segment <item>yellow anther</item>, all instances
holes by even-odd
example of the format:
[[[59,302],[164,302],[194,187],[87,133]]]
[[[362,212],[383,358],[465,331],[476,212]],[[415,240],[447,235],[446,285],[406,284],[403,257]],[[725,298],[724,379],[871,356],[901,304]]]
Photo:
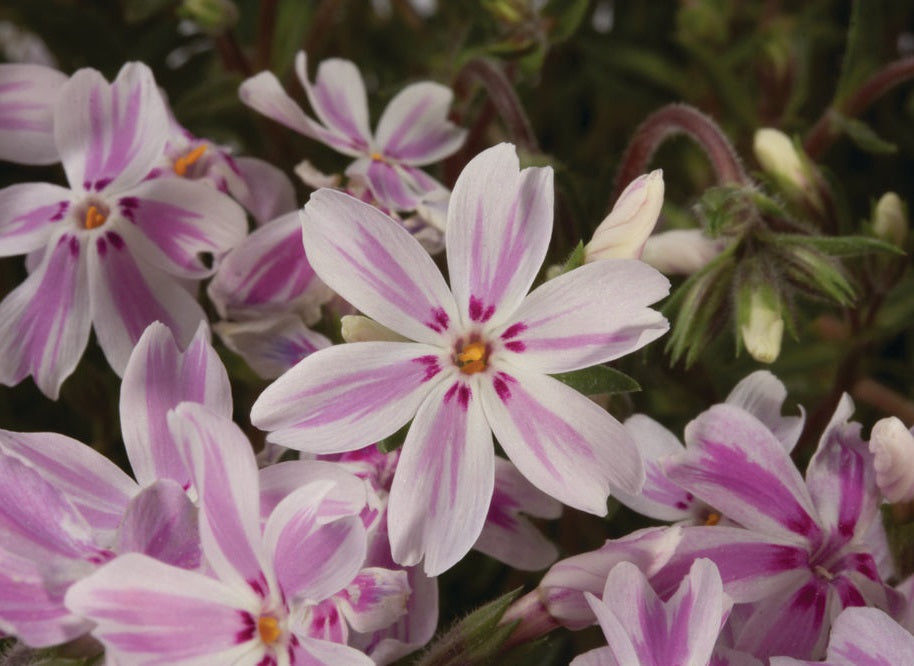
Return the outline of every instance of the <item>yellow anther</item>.
[[[469,343],[462,348],[461,352],[456,355],[456,359],[461,371],[466,374],[473,374],[485,370],[486,366],[486,344],[477,341]]]
[[[107,218],[105,214],[101,213],[95,205],[90,205],[87,210],[84,225],[86,229],[93,229],[102,226],[105,222]]]
[[[206,152],[207,146],[202,143],[185,155],[178,158],[174,161],[173,169],[176,174],[180,176],[185,176],[188,168],[198,160]]]
[[[718,524],[721,518],[721,515],[715,512],[710,512],[705,521],[705,526],[714,526]]]
[[[386,161],[386,160],[382,154],[377,152],[375,152],[371,154],[371,159],[375,161],[387,162]]]
[[[276,618],[271,616],[261,616],[258,620],[257,626],[261,640],[266,644],[272,644],[280,637],[281,631],[279,624]]]

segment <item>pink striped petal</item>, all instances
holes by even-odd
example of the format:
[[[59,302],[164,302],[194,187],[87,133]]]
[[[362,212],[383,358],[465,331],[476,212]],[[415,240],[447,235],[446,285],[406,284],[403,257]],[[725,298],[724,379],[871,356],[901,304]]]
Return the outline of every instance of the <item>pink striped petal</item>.
[[[159,178],[146,181],[124,193],[118,202],[121,214],[133,224],[123,224],[118,227],[136,253],[155,266],[173,275],[198,279],[211,275],[222,256],[245,238],[248,224],[243,209],[226,195],[201,182],[177,178]],[[208,268],[201,259],[200,254],[209,254],[215,257],[214,267]]]
[[[783,404],[787,397],[786,387],[769,371],[761,370],[752,373],[738,383],[727,397],[726,402],[744,409],[765,424],[784,446],[788,453],[792,451],[802,431],[806,415],[800,406],[800,417],[786,417],[781,415]]]
[[[322,515],[321,503],[335,485],[332,481],[318,480],[297,489],[280,502],[272,512],[264,528],[263,540],[266,558],[271,558],[279,586],[290,603],[302,602],[317,603],[340,591],[353,580],[363,565],[367,547],[365,530],[358,513],[329,521]]]
[[[71,640],[88,632],[93,627],[91,622],[68,611],[63,604],[64,595],[71,582],[92,570],[90,565],[63,572],[68,563],[61,565],[61,561],[44,559],[39,562],[32,557],[22,558],[0,550],[0,631],[7,635],[13,635],[30,647],[45,647],[55,645]],[[49,570],[55,571],[54,581],[46,575]]]
[[[294,186],[285,172],[265,161],[251,157],[235,157],[234,162],[241,174],[245,187],[243,193],[230,186],[229,193],[253,215],[258,225],[262,225],[284,214],[294,210],[298,207]]]
[[[228,377],[219,357],[210,345],[208,328],[202,322],[189,346],[181,351],[170,330],[161,322],[154,322],[145,330],[132,353],[126,367],[121,387],[120,406],[121,427],[127,454],[137,481],[142,485],[148,485],[159,479],[172,479],[185,488],[190,487],[190,474],[184,465],[168,427],[166,414],[181,402],[188,401],[204,404],[222,416],[230,419],[232,412],[232,400]]]
[[[419,166],[439,161],[457,151],[465,139],[466,132],[446,119],[453,97],[452,91],[445,86],[430,82],[420,82],[406,87],[391,100],[382,115],[377,126],[376,140],[381,152],[384,156],[409,165]]]
[[[228,348],[243,358],[248,365],[261,377],[267,379],[276,379],[307,356],[319,350],[331,346],[332,342],[324,336],[306,327],[299,316],[293,314],[242,322],[219,322],[212,327]]]
[[[332,346],[310,355],[268,387],[252,406],[251,419],[254,425],[269,432],[269,440],[281,445],[314,453],[333,453],[358,449],[391,435],[413,417],[423,400],[448,372],[442,372],[443,361],[439,349],[420,344],[389,342],[365,342]]]
[[[833,666],[884,666],[888,664],[907,664],[914,663],[914,638],[887,614],[875,608],[855,608],[845,609],[833,622],[827,653],[827,663]],[[792,662],[778,660],[773,658],[771,662],[773,666]]]
[[[64,233],[52,239],[38,267],[0,303],[0,383],[12,386],[31,374],[41,391],[52,399],[56,399],[62,382],[75,368],[88,341],[91,319],[85,253],[85,248],[77,237]]]
[[[226,255],[208,289],[208,294],[222,316],[227,318],[267,312],[277,313],[288,310],[291,302],[300,297],[318,281],[306,257],[302,241],[302,224],[297,210],[283,216],[257,229],[239,245]]]
[[[767,534],[808,541],[814,549],[823,537],[818,515],[802,478],[781,444],[767,428],[753,416],[741,409],[727,404],[713,406],[687,425],[685,432],[686,450],[680,457],[666,466],[667,476],[675,482],[744,527]]]
[[[407,435],[390,492],[388,510],[388,527],[394,561],[405,566],[415,565],[425,557],[424,570],[428,576],[438,575],[455,564],[469,551],[481,532],[492,496],[494,484],[494,454],[490,431],[475,387],[458,380],[442,381],[428,396],[419,409]]]
[[[0,249],[0,256],[12,256],[26,253],[45,247],[58,222],[64,219],[70,204],[71,191],[56,185],[41,183],[13,185],[0,190]]]
[[[824,525],[842,541],[846,541],[863,536],[878,513],[880,494],[876,485],[873,455],[860,437],[861,424],[848,421],[854,409],[853,403],[848,395],[844,394],[830,422],[823,433],[816,452],[810,461],[806,473],[807,487]]]
[[[379,159],[373,159],[367,162],[354,163],[353,168],[347,169],[346,174],[351,177],[360,171],[359,167],[365,165],[364,176],[369,189],[381,208],[397,211],[408,211],[415,210],[426,191],[412,187],[403,170],[396,165]]]
[[[530,168],[520,171],[514,145],[500,144],[479,154],[468,163],[455,184],[448,209],[446,236],[447,257],[451,286],[464,324],[485,323],[495,326],[507,320],[525,297],[545,257],[552,230],[553,206],[552,168]]]
[[[254,640],[255,627],[252,614],[261,612],[255,596],[228,587],[220,581],[159,562],[144,555],[131,553],[119,557],[70,588],[65,599],[68,609],[97,623],[92,634],[105,645],[107,658],[117,664],[174,664],[203,666],[210,664],[255,663],[263,654],[262,642]]]
[[[108,531],[117,527],[131,498],[139,489],[136,483],[115,464],[92,448],[66,436],[53,433],[20,433],[0,430],[0,450],[4,454],[14,457],[40,472],[42,478],[63,493],[95,530]]]
[[[577,656],[570,662],[570,666],[620,666],[620,662],[618,662],[612,650],[607,647],[592,650]],[[637,654],[636,656],[632,650],[631,657],[637,660]],[[613,622],[613,620],[606,620],[606,622]]]
[[[67,81],[67,76],[49,67],[33,64],[18,64],[0,64],[0,159],[23,164],[53,164],[60,160],[54,140],[53,127],[53,109],[61,89]]]
[[[304,210],[303,237],[308,259],[322,280],[351,304],[373,319],[410,339],[431,344],[449,344],[445,334],[456,321],[456,310],[453,299],[437,267],[415,239],[397,223],[372,206],[337,191],[323,189],[314,193]]]
[[[554,519],[561,515],[561,504],[533,486],[517,469],[514,465],[500,457],[496,457],[494,492],[483,529],[473,548],[518,569],[527,570],[537,570],[545,568],[557,558],[558,552],[556,546],[539,531],[525,516],[531,516]]]
[[[345,516],[359,514],[366,505],[366,489],[364,481],[346,470],[344,466],[333,462],[317,460],[287,460],[262,468],[259,473],[260,489],[261,517],[265,522],[279,503],[294,491],[308,484],[331,481],[332,487],[323,497],[317,510],[318,522],[322,523]]]
[[[197,569],[201,563],[201,550],[196,507],[179,484],[169,479],[162,479],[146,487],[132,499],[125,513],[117,534],[116,551],[120,554],[131,552],[143,553],[157,560],[185,569]]]
[[[323,60],[318,66],[315,82],[311,84],[307,72],[307,58],[305,52],[298,52],[295,62],[296,73],[305,90],[312,108],[319,119],[333,135],[334,141],[322,140],[342,153],[356,156],[368,151],[372,141],[368,123],[368,104],[364,83],[357,67],[351,61],[335,58]]]
[[[306,116],[300,106],[286,93],[278,79],[273,73],[265,71],[243,81],[239,88],[239,96],[242,102],[260,113],[303,135],[325,142],[324,135],[331,134],[328,130]]]
[[[694,513],[700,503],[695,501],[694,496],[667,478],[663,470],[664,462],[672,456],[682,453],[684,447],[672,433],[655,421],[643,415],[637,414],[625,421],[624,426],[636,443],[644,459],[646,478],[644,486],[640,494],[630,494],[620,490],[614,493],[616,499],[626,506],[639,513],[660,520],[670,521],[685,520],[695,517]]]
[[[121,235],[113,230],[92,236],[88,252],[88,269],[92,303],[91,312],[96,335],[107,360],[118,374],[123,374],[132,350],[148,326],[158,320],[170,328],[180,346],[187,346],[195,331],[206,316],[199,304],[175,279],[137,257]]]
[[[295,666],[374,666],[375,662],[366,655],[351,647],[332,642],[309,637],[299,634],[299,643],[289,647],[290,659],[294,659]]]
[[[117,192],[137,183],[145,177],[163,153],[170,126],[167,110],[150,69],[144,63],[132,62],[124,65],[113,83],[109,85],[97,70],[81,69],[74,74],[60,92],[55,111],[54,127],[55,139],[70,185],[76,190]]]
[[[644,481],[643,465],[634,441],[621,424],[607,412],[579,393],[550,377],[506,368],[505,372],[496,372],[490,381],[482,383],[481,400],[494,434],[509,457],[525,477],[541,490],[570,506],[599,515],[605,515],[607,498],[611,487],[619,487],[631,493],[638,492]]]
[[[258,473],[250,443],[238,427],[230,420],[197,403],[185,402],[169,413],[168,423],[183,458],[189,469],[199,497],[200,515],[200,532],[203,551],[211,567],[221,579],[241,587],[248,586],[263,597],[266,593],[266,583],[263,579],[263,564],[259,515]]]
[[[392,570],[375,567],[369,567],[361,570],[339,595],[341,611],[349,624],[355,631],[365,633],[382,629],[392,624],[406,612],[406,607],[411,591],[407,579],[407,572],[403,570]]]
[[[584,368],[611,360],[636,350],[664,334],[670,328],[667,320],[658,312],[646,307],[667,295],[670,282],[657,271],[642,262],[634,260],[613,259],[593,262],[549,281],[526,297],[500,333],[512,355],[512,362],[529,369],[551,374]]]

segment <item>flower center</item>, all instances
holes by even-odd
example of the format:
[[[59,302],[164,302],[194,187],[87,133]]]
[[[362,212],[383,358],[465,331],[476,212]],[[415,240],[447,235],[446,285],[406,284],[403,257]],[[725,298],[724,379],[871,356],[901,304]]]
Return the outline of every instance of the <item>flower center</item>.
[[[383,155],[381,153],[377,152],[373,152],[371,155],[371,159],[374,161],[386,162],[387,161]]]
[[[721,515],[715,512],[710,512],[706,518],[705,522],[705,526],[714,526],[718,524],[721,518]]]
[[[201,144],[186,154],[178,158],[174,161],[173,168],[174,172],[179,176],[186,176],[188,168],[201,158],[206,151],[207,147],[205,144]]]
[[[103,226],[109,217],[109,208],[103,203],[96,200],[89,200],[76,209],[77,218],[82,224],[83,228],[90,230]]]
[[[258,619],[257,626],[259,635],[264,644],[270,645],[277,641],[281,634],[281,630],[277,618],[270,616],[262,616]]]
[[[455,359],[458,366],[463,374],[472,374],[480,372],[486,369],[487,365],[487,349],[485,343],[478,341],[474,341],[468,343],[462,347],[461,351],[457,353]]]

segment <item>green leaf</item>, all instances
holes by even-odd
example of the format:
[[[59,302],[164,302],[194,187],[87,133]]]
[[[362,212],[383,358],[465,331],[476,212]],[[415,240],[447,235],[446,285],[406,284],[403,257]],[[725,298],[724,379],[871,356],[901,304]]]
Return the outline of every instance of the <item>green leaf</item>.
[[[377,444],[378,449],[383,453],[389,453],[401,447],[404,442],[412,422],[411,420],[396,432],[380,441]]]
[[[875,252],[885,252],[896,255],[905,255],[904,251],[895,245],[876,238],[865,236],[817,236],[794,234],[775,234],[774,238],[777,243],[806,246],[814,248],[834,257],[855,256]]]
[[[550,41],[554,44],[565,41],[574,34],[587,14],[590,4],[589,0],[550,0],[542,10],[542,15],[547,21]]]
[[[869,0],[854,0],[852,8],[845,51],[834,101],[839,103],[853,92],[877,68],[883,44],[883,24],[882,3]]]
[[[847,117],[832,110],[831,116],[833,124],[844,133],[862,150],[870,153],[881,154],[892,154],[898,151],[897,145],[883,139],[876,134],[874,130],[861,120]]]
[[[496,659],[504,644],[516,626],[516,622],[500,624],[505,612],[521,591],[518,588],[481,607],[453,625],[441,636],[435,640],[432,645],[416,662],[416,666],[461,666],[467,664],[476,664],[499,663]]]
[[[640,391],[641,387],[633,378],[619,371],[604,365],[597,365],[590,367],[570,372],[551,375],[556,379],[585,395],[609,394]]]

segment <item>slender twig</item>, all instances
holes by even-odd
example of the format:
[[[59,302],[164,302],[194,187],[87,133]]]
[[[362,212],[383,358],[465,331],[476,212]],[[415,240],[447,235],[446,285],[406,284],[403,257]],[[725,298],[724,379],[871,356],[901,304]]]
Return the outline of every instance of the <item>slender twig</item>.
[[[272,57],[272,46],[274,37],[277,14],[278,0],[262,0],[259,4],[259,9],[257,35],[257,66],[259,70],[265,70],[270,69]]]
[[[816,159],[823,154],[840,133],[835,120],[835,112],[852,118],[862,113],[871,105],[888,92],[902,83],[914,79],[914,57],[908,57],[890,63],[874,74],[853,93],[836,105],[829,106],[808,133],[804,142],[804,149],[811,158]]]
[[[227,30],[216,38],[216,44],[218,51],[227,70],[238,72],[247,77],[254,75],[254,70],[238,42],[233,30]]]
[[[689,137],[703,149],[715,171],[719,184],[747,184],[751,182],[744,170],[733,146],[718,125],[708,116],[691,106],[683,104],[670,104],[651,114],[638,128],[623,155],[615,184],[611,203],[615,201],[628,183],[645,172],[654,155],[661,145],[669,138],[683,134]]]

